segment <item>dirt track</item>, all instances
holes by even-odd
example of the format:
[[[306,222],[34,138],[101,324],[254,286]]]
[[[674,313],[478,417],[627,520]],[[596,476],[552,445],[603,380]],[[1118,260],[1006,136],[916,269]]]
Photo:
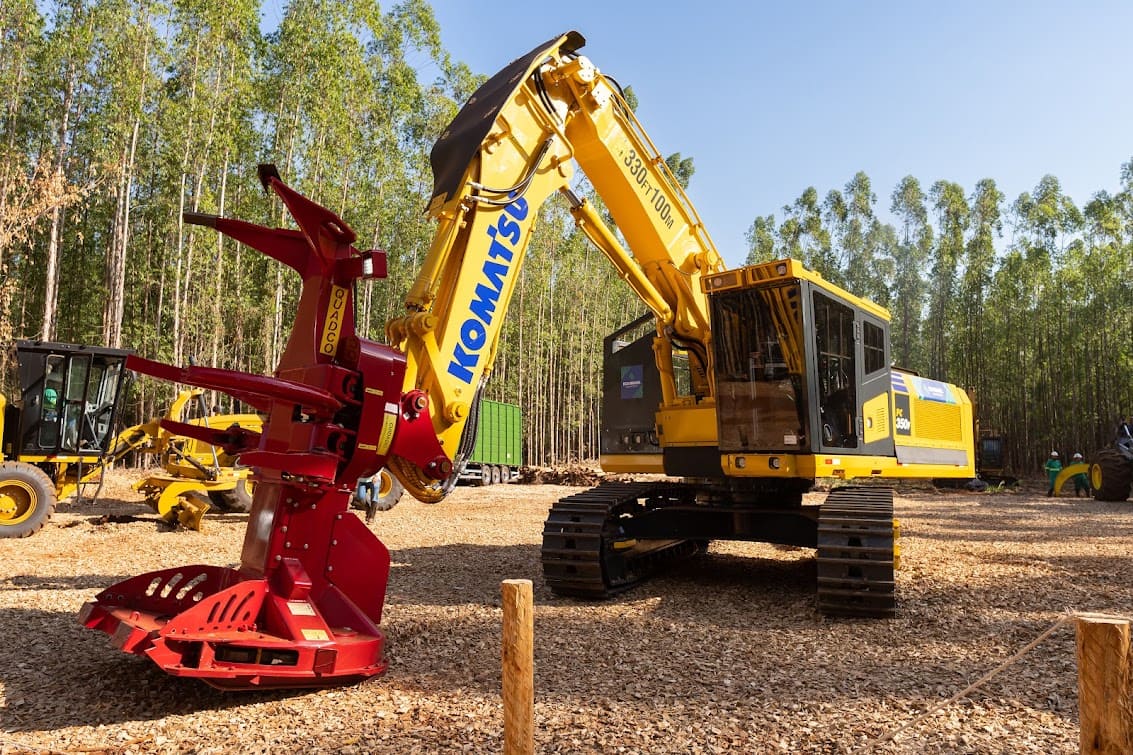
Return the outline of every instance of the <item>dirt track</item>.
[[[554,597],[541,584],[538,553],[543,519],[553,500],[578,489],[546,485],[461,488],[444,503],[429,507],[408,499],[372,525],[393,552],[394,562],[383,624],[388,633],[390,671],[382,678],[348,688],[300,693],[220,693],[200,683],[169,678],[147,659],[123,655],[109,646],[106,636],[79,627],[75,612],[102,588],[135,573],[194,563],[232,564],[237,561],[247,515],[208,515],[205,533],[160,531],[152,511],[137,504],[124,479],[107,490],[115,498],[97,507],[63,506],[45,529],[30,539],[0,542],[0,752],[54,751],[145,752],[499,752],[502,748],[499,582],[510,577],[534,580],[536,604],[536,745],[539,752],[1073,753],[1078,751],[1074,633],[1069,624],[975,693],[904,730],[893,742],[870,745],[999,665],[1071,610],[1133,615],[1133,506],[1024,494],[903,493],[896,503],[903,533],[899,617],[888,621],[829,621],[813,609],[813,553],[738,543],[715,543],[710,554],[607,603],[584,603]],[[138,515],[135,521],[99,524],[105,513]]]

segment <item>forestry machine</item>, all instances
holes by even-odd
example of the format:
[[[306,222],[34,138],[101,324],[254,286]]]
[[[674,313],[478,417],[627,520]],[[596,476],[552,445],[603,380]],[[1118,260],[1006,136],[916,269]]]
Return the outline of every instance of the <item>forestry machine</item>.
[[[728,271],[693,208],[613,83],[577,52],[585,41],[573,31],[542,44],[495,75],[476,91],[431,151],[435,183],[427,213],[438,223],[433,243],[407,299],[407,313],[387,324],[387,346],[361,338],[354,332],[354,282],[386,274],[384,252],[355,250],[355,234],[342,219],[287,187],[270,165],[261,167],[261,179],[289,208],[299,230],[270,229],[235,220],[192,214],[187,219],[216,229],[296,269],[304,280],[294,327],[273,378],[193,366],[177,368],[133,357],[128,365],[139,372],[230,393],[268,415],[261,432],[199,431],[256,470],[254,502],[238,569],[194,565],[152,572],[109,587],[83,608],[83,623],[108,633],[123,651],[147,655],[168,672],[228,688],[324,686],[367,678],[386,669],[380,620],[390,562],[388,550],[347,507],[356,480],[387,466],[418,500],[436,503],[452,490],[472,447],[480,391],[495,359],[498,337],[539,208],[556,191],[564,195],[579,226],[648,308],[649,333],[641,320],[607,338],[602,465],[607,471],[670,476],[673,480],[607,483],[554,504],[545,526],[542,553],[545,581],[557,594],[597,599],[631,586],[668,561],[703,549],[711,539],[741,539],[818,548],[819,607],[829,613],[887,617],[894,611],[895,528],[891,491],[875,485],[836,487],[822,505],[803,505],[803,495],[818,478],[973,477],[972,408],[963,390],[889,367],[888,314],[789,259]],[[569,188],[577,164],[601,196],[625,243],[592,205]]]
[[[31,536],[44,526],[60,500],[97,491],[102,485],[104,471],[134,448],[113,432],[125,394],[127,350],[53,342],[20,340],[15,343],[20,395],[12,400],[0,395],[0,435],[2,439],[2,462],[0,466],[0,538],[17,538]]]
[[[1124,501],[1129,497],[1133,478],[1133,438],[1125,437],[1118,439],[1113,446],[1100,450],[1094,463],[1089,466],[1090,483],[1096,500],[1107,501]]]

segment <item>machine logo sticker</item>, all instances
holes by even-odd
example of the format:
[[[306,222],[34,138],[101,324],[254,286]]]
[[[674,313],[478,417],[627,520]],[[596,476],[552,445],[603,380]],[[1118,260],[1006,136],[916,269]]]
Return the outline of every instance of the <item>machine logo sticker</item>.
[[[912,424],[910,410],[910,396],[906,393],[894,393],[894,424],[896,435],[909,436],[912,434]]]
[[[623,400],[628,399],[638,399],[643,398],[643,369],[642,365],[630,365],[621,367],[621,397]]]
[[[916,376],[909,376],[918,398],[924,400],[950,404],[954,404],[958,403],[953,395],[950,387],[945,383]]]
[[[333,357],[336,353],[339,339],[342,329],[344,316],[349,292],[346,288],[336,285],[332,285],[329,300],[319,351],[324,355]]]
[[[524,221],[529,213],[526,200],[517,197],[513,202],[506,206],[495,224],[488,227],[487,234],[492,240],[481,270],[481,282],[476,285],[474,297],[469,307],[469,316],[459,326],[460,341],[455,346],[453,356],[447,369],[448,374],[468,385],[472,384],[474,376],[473,370],[478,364],[481,352],[488,342],[488,329],[493,322],[498,302],[511,269],[515,249],[519,244],[523,229],[518,221]]]

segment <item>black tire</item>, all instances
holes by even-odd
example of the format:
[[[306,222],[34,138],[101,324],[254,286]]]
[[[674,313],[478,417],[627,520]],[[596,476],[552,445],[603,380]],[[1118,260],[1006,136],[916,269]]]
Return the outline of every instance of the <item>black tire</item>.
[[[53,512],[57,502],[54,484],[45,472],[35,466],[21,462],[5,462],[0,465],[0,538],[15,538],[28,537],[42,528]]]
[[[480,465],[480,478],[477,485],[484,486],[492,485],[492,479],[491,468],[487,465]]]
[[[1133,463],[1127,459],[1117,450],[1112,448],[1103,450],[1098,454],[1097,461],[1092,465],[1090,474],[1095,499],[1101,501],[1125,501],[1129,496],[1131,484],[1133,480]]]
[[[502,476],[501,467],[493,465],[491,468],[491,483],[494,485],[502,483]]]
[[[501,477],[501,483],[506,484],[510,482],[512,478],[512,471],[510,466],[505,465],[500,467]]]
[[[231,513],[247,513],[251,511],[254,494],[255,482],[249,477],[238,481],[234,489],[223,491],[214,491],[209,493],[210,501],[223,511]]]

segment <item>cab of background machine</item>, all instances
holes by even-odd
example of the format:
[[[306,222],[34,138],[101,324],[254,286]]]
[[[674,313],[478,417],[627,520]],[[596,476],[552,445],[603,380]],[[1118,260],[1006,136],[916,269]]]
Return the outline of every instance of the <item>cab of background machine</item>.
[[[124,362],[131,352],[127,350],[35,341],[17,341],[16,350],[22,403],[9,415],[18,419],[12,442],[14,446],[8,453],[24,457],[70,455],[97,457],[106,451],[112,437],[128,374]]]
[[[895,447],[890,418],[889,317],[885,309],[845,292],[794,260],[781,260],[714,275],[704,279],[712,321],[719,447],[724,454],[747,453],[818,454],[893,456]]]

